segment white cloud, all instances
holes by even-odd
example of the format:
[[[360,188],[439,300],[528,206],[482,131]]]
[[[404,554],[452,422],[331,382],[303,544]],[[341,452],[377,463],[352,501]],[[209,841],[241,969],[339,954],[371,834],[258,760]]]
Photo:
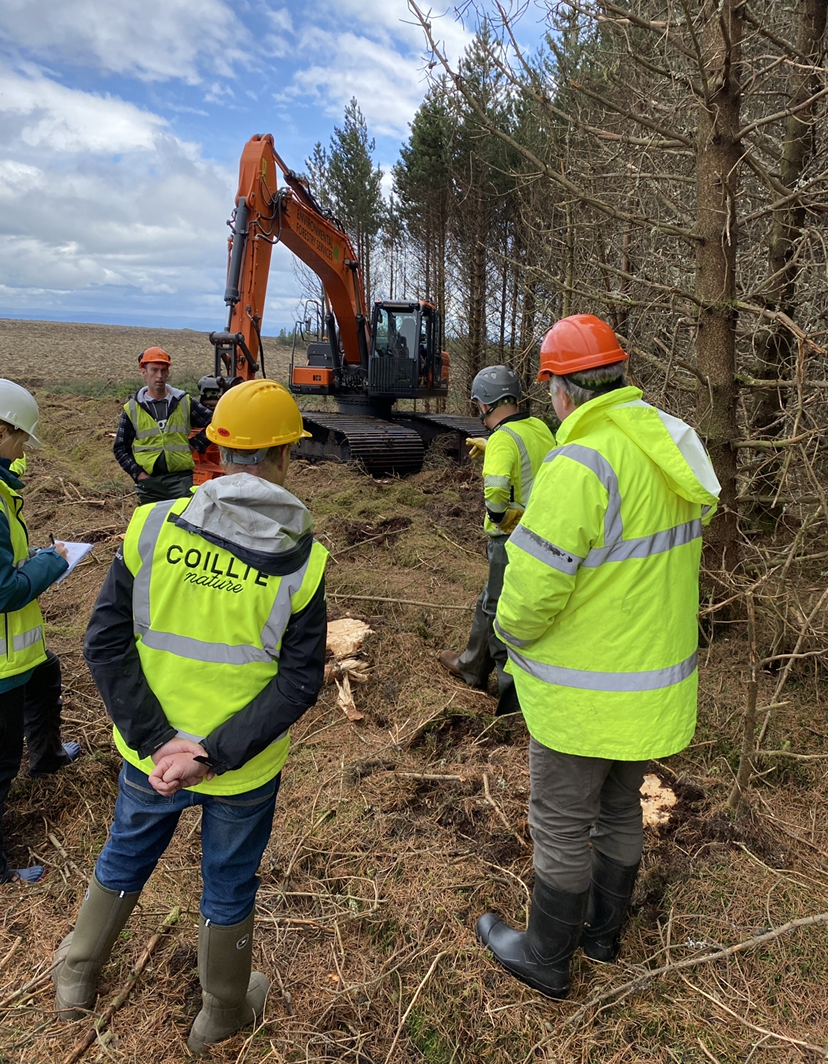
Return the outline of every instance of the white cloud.
[[[165,120],[120,99],[69,89],[37,73],[28,76],[7,70],[0,72],[0,115],[5,123],[16,129],[21,142],[31,148],[39,148],[45,145],[53,152],[96,153],[112,154],[121,152],[147,150],[152,147],[156,136],[166,125]]]
[[[0,73],[0,283],[8,289],[77,290],[90,285],[133,285],[148,291],[204,287],[208,275],[224,272],[225,220],[232,206],[234,174],[202,158],[198,145],[175,138],[162,118],[119,99],[71,90],[42,76],[26,76],[8,70]],[[209,287],[218,287],[215,276]]]
[[[408,125],[421,101],[425,90],[420,71],[421,60],[413,58],[406,59],[383,45],[349,33],[322,33],[315,31],[306,34],[304,44],[313,41],[314,47],[331,61],[298,71],[284,96],[288,98],[304,97],[318,103],[330,117],[341,122],[345,107],[351,98],[356,96],[372,135],[400,137],[406,134]]]
[[[385,44],[385,48],[397,52],[402,45],[406,52],[426,55],[427,43],[421,24],[409,7],[407,0],[325,0],[325,5],[331,18],[352,25],[356,22],[374,39]],[[457,58],[472,39],[472,33],[451,13],[437,15],[429,11],[429,5],[422,2],[419,6],[429,18],[434,38],[453,60]]]
[[[0,7],[0,34],[31,55],[55,64],[63,62],[152,81],[176,78],[197,84],[204,72],[231,74],[233,62],[250,57],[251,36],[230,5],[222,0],[96,0],[4,0]]]

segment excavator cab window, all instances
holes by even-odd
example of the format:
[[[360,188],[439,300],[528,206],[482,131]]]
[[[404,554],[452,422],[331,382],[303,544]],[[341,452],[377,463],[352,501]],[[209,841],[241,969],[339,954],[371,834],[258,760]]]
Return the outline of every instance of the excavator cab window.
[[[417,357],[418,347],[417,340],[419,328],[417,312],[409,310],[399,311],[386,307],[380,307],[377,314],[374,341],[374,353],[380,357],[409,358],[413,359]]]

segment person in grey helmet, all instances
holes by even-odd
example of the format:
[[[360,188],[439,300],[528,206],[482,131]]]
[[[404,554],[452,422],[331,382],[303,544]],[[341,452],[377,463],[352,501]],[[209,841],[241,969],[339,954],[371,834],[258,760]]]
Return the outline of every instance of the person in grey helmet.
[[[516,526],[529,499],[535,476],[548,452],[555,447],[554,435],[543,421],[518,410],[522,389],[518,375],[506,365],[496,365],[481,369],[472,382],[471,400],[477,407],[482,424],[492,435],[467,440],[472,458],[483,455],[483,481],[486,510],[484,529],[488,536],[487,548],[489,571],[487,583],[479,597],[466,649],[460,654],[445,649],[439,656],[439,662],[448,672],[472,687],[486,689],[492,669],[497,668],[499,690],[497,715],[520,710],[512,677],[505,671],[508,650],[494,632],[494,621],[507,563],[505,545],[511,532]]]
[[[222,393],[218,380],[213,376],[205,375],[198,381],[199,397],[199,402],[202,406],[211,411],[215,410],[215,408]]]

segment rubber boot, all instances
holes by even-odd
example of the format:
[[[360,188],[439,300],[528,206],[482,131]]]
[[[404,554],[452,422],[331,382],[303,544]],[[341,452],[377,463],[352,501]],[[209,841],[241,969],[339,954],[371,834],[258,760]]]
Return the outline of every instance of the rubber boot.
[[[200,918],[198,956],[199,974],[202,990],[202,1007],[188,1037],[188,1047],[192,1053],[201,1054],[211,1044],[223,1041],[261,1016],[270,982],[261,972],[251,972],[254,916],[253,911],[245,920],[235,925],[225,926],[215,925]]]
[[[140,892],[129,893],[114,891],[102,886],[93,875],[74,930],[64,938],[55,954],[52,976],[56,989],[55,1008],[63,1020],[75,1020],[83,1017],[94,1004],[100,971],[108,959],[115,941],[126,923],[140,896]]]
[[[592,876],[585,926],[581,940],[584,953],[592,960],[607,963],[615,960],[620,950],[621,928],[629,906],[637,876],[640,862],[630,866],[621,865],[593,849]]]
[[[519,932],[509,927],[496,914],[488,913],[478,919],[476,929],[478,939],[489,948],[496,960],[514,976],[534,989],[551,998],[564,998],[570,987],[569,971],[570,963],[582,932],[589,892],[569,893],[549,886],[536,877],[527,931]]]

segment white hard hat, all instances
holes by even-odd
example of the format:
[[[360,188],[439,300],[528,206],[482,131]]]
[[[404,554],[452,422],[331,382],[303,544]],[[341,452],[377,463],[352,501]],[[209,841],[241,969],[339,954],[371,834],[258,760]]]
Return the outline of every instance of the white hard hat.
[[[18,429],[25,431],[29,437],[29,443],[34,446],[41,446],[40,441],[36,435],[39,419],[39,412],[37,403],[33,396],[23,387],[7,379],[0,378],[0,420]]]

